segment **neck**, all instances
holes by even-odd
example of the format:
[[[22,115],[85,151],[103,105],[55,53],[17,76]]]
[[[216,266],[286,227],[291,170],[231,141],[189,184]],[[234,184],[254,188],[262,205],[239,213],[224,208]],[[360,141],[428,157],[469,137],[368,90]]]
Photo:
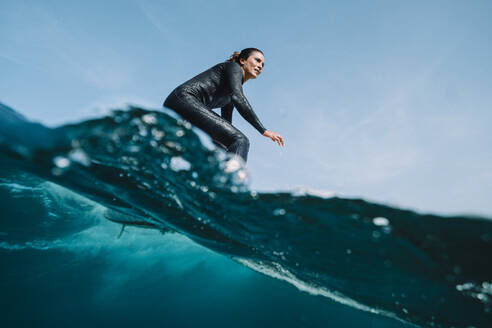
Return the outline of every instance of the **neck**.
[[[242,83],[244,84],[246,82],[252,77],[248,75],[247,75],[243,67],[241,66],[242,71],[243,79]]]

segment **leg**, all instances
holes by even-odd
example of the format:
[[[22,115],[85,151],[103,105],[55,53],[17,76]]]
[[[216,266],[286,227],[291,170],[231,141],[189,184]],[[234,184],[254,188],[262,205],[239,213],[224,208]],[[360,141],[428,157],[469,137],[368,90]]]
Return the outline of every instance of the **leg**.
[[[249,149],[249,140],[245,135],[216,113],[208,109],[193,97],[189,96],[184,99],[176,98],[171,101],[166,101],[166,106],[176,111],[181,116],[192,124],[205,132],[214,140],[225,146],[228,152],[236,154],[242,157],[246,163]]]

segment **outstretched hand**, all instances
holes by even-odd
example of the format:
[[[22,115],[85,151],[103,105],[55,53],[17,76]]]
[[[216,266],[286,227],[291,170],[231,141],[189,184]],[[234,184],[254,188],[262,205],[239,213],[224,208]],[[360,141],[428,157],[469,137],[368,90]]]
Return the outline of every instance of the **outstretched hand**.
[[[277,142],[279,146],[284,146],[284,140],[282,136],[275,132],[269,130],[264,130],[266,131],[262,135],[271,139],[275,142]]]

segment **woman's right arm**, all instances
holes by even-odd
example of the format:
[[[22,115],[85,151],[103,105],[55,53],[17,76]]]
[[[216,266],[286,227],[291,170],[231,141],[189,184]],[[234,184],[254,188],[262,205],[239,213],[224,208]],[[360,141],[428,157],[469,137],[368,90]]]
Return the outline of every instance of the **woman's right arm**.
[[[283,137],[279,134],[275,132],[268,130],[266,130],[262,135],[269,138],[273,141],[278,143],[279,146],[284,146],[284,141]]]
[[[235,108],[236,108],[243,118],[247,121],[253,126],[262,134],[266,131],[266,130],[256,115],[251,106],[246,98],[243,93],[242,85],[242,81],[243,75],[241,67],[236,63],[226,63],[225,73],[231,90],[231,98]]]
[[[221,117],[228,121],[228,122],[232,124],[232,115],[234,107],[234,105],[233,104],[229,104],[221,108]]]

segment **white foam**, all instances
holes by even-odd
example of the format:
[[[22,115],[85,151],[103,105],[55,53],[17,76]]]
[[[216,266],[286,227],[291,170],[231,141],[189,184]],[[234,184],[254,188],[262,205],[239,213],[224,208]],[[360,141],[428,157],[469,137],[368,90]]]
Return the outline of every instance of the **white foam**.
[[[341,196],[341,194],[334,191],[320,190],[310,188],[302,187],[295,187],[290,193],[294,196],[303,196],[307,195],[314,196],[327,199],[332,197]]]
[[[6,242],[0,242],[0,248],[8,250],[21,250],[28,249],[45,250],[53,248],[56,242],[50,242],[39,240],[36,241],[23,243],[19,244],[13,244]]]
[[[22,185],[18,183],[5,182],[1,182],[0,185],[0,186],[4,186],[8,188],[12,193],[19,193],[25,191],[38,191],[42,190],[42,188]],[[7,180],[2,180],[5,181]]]
[[[257,262],[241,258],[233,258],[238,262],[256,271],[274,278],[285,281],[299,289],[312,295],[326,297],[337,302],[363,311],[385,316],[407,324],[414,325],[398,317],[394,313],[370,307],[360,303],[340,293],[330,291],[325,288],[311,285],[299,279],[293,274],[279,264],[274,262],[267,264],[263,262]]]
[[[231,173],[237,171],[242,168],[242,164],[238,157],[232,157],[232,158],[228,160],[225,164],[224,171],[227,173]]]
[[[480,284],[472,282],[468,282],[461,284],[456,285],[456,289],[464,294],[472,297],[482,302],[487,304],[492,301],[492,283],[484,281]]]
[[[183,158],[179,156],[175,156],[171,158],[171,160],[170,165],[172,170],[177,171],[186,170],[186,171],[190,169],[191,168],[191,164]]]

